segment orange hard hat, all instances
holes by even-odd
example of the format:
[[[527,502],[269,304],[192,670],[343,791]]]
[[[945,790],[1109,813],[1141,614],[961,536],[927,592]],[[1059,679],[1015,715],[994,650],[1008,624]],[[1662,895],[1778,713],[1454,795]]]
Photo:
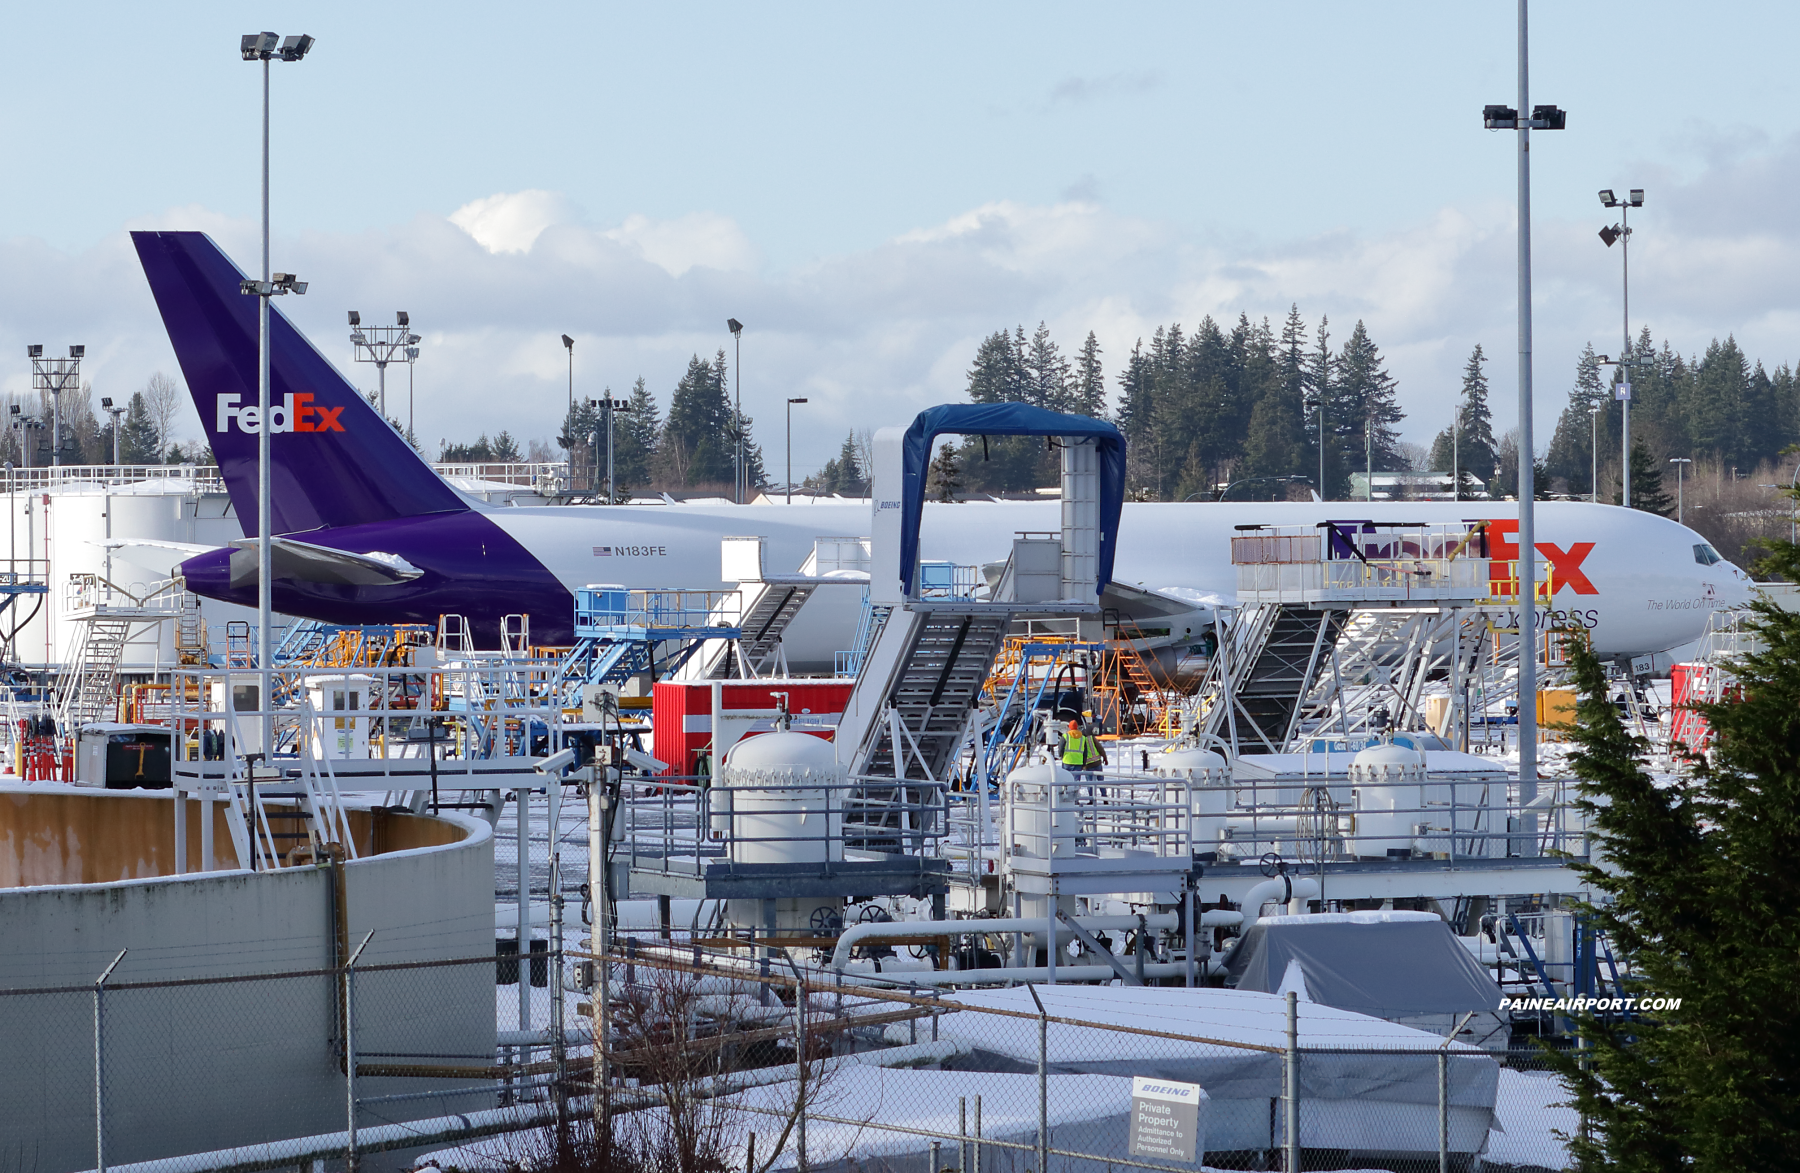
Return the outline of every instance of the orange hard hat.
[[[1076,730],[1079,728],[1078,721],[1071,719],[1067,727],[1071,730]]]

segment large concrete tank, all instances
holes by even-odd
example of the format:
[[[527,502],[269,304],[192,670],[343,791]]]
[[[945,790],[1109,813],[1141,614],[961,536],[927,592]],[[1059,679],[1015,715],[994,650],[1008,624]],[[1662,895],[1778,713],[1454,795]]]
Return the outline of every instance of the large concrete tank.
[[[1429,821],[1422,811],[1422,788],[1428,777],[1422,755],[1413,749],[1391,742],[1378,742],[1360,750],[1347,770],[1357,808],[1354,854],[1365,859],[1413,855],[1418,823]]]

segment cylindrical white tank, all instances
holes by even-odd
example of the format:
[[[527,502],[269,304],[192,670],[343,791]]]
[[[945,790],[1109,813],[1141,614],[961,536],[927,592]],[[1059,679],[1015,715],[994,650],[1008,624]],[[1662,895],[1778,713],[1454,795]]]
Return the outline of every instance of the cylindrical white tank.
[[[732,861],[739,863],[819,863],[843,860],[842,793],[837,788],[843,777],[833,746],[817,736],[791,731],[777,731],[743,739],[731,748],[712,785],[713,830],[730,829]]]
[[[1196,850],[1210,850],[1218,841],[1227,816],[1235,804],[1231,770],[1225,758],[1215,751],[1191,746],[1171,749],[1150,756],[1151,772],[1159,777],[1187,780],[1191,787],[1191,814],[1194,820],[1192,839]]]
[[[1075,808],[1078,786],[1072,774],[1057,763],[1045,762],[1015,769],[1007,776],[1005,788],[1008,806],[1008,822],[1011,829],[1009,858],[1015,856],[1032,860],[1076,855],[1079,818]]]
[[[1427,818],[1421,811],[1421,788],[1427,778],[1422,754],[1399,744],[1379,742],[1360,750],[1347,771],[1357,806],[1355,852],[1358,857],[1386,858],[1393,853],[1411,854],[1415,844],[1415,825]]]

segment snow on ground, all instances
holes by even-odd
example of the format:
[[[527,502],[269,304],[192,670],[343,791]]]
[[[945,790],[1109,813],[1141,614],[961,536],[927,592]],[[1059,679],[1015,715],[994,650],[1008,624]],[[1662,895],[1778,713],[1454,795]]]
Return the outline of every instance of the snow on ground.
[[[1563,1142],[1556,1137],[1555,1130],[1574,1136],[1580,1125],[1578,1113],[1572,1108],[1559,1106],[1569,1095],[1556,1076],[1547,1072],[1524,1072],[1502,1068],[1496,1106],[1496,1125],[1490,1136],[1486,1160],[1492,1164],[1534,1166],[1552,1169],[1567,1169],[1573,1166]]]

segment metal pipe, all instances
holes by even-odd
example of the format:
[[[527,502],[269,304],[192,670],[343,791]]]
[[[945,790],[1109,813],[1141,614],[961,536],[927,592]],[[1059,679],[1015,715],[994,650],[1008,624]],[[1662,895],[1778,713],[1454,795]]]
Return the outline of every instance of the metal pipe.
[[[1038,1131],[1039,1173],[1047,1173],[1050,1142],[1048,1119],[1047,1050],[1048,1015],[1037,993],[1034,985],[1028,984],[1027,989],[1039,1011],[1039,1044],[1037,1060],[1038,1091],[1039,1101]]]
[[[272,509],[271,500],[270,321],[271,273],[270,250],[270,56],[263,55],[263,84],[261,203],[262,225],[262,270],[259,296],[258,427],[258,492],[257,515],[259,705],[263,755],[272,754],[274,725],[271,691],[272,679],[272,549],[270,539]]]
[[[1438,1051],[1437,1075],[1438,1091],[1438,1163],[1439,1173],[1449,1173],[1448,1075],[1448,1053],[1441,1047]]]
[[[907,972],[889,977],[877,974],[856,974],[857,982],[865,985],[912,986],[931,987],[992,984],[1006,982],[1022,983],[1047,982],[1049,968],[1042,966],[1016,966],[954,971]],[[1058,982],[1110,982],[1119,975],[1110,965],[1065,965],[1057,967]],[[1144,968],[1145,978],[1176,978],[1185,975],[1186,962],[1147,962]],[[1223,972],[1223,966],[1209,958],[1198,963],[1198,972],[1208,976]]]
[[[1285,1061],[1286,1083],[1286,1120],[1285,1139],[1287,1173],[1301,1173],[1300,1149],[1298,1020],[1297,993],[1291,990],[1286,993],[1287,1027],[1287,1043]]]
[[[1519,383],[1518,507],[1519,511],[1519,694],[1518,717],[1519,781],[1521,806],[1528,805],[1537,795],[1537,690],[1535,620],[1536,595],[1532,362],[1531,248],[1528,68],[1528,0],[1518,0],[1518,215],[1517,248]],[[1535,814],[1523,813],[1521,855],[1537,855]]]
[[[105,1152],[105,1128],[104,1021],[103,1002],[104,984],[126,954],[123,948],[97,979],[94,988],[94,1041],[96,1173],[106,1173]]]
[[[828,966],[839,970],[848,962],[850,951],[867,940],[897,937],[962,935],[1016,932],[1037,933],[1044,929],[1048,920],[1043,917],[1011,917],[949,921],[925,921],[868,923],[849,926],[838,939]],[[1127,931],[1139,928],[1140,918],[1136,916],[1085,916],[1071,919],[1085,929]],[[1173,913],[1150,915],[1141,919],[1147,928],[1171,931],[1179,926],[1179,916]],[[1048,919],[1054,921],[1054,910]]]
[[[344,1029],[343,1034],[345,1062],[347,1124],[344,1149],[347,1173],[356,1173],[358,1165],[357,1140],[357,1110],[356,1081],[357,1067],[354,1037],[354,965],[374,935],[374,930],[370,930],[345,963],[344,1003]]]

